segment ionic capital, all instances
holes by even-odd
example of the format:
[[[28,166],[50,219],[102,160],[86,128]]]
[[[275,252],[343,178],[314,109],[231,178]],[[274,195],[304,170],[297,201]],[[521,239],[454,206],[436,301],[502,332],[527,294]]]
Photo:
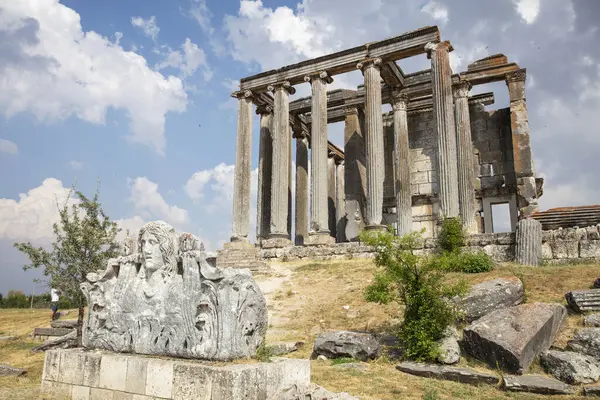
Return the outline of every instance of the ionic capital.
[[[333,78],[329,75],[327,71],[321,71],[319,72],[312,73],[305,76],[304,77],[304,81],[307,82],[311,82],[316,79],[320,79],[325,82],[325,83],[330,84],[333,82]]]
[[[471,83],[463,80],[454,85],[453,86],[453,90],[454,98],[457,99],[462,98],[466,98],[469,96],[469,92],[472,87]]]
[[[373,66],[379,69],[381,68],[382,63],[382,59],[380,58],[370,58],[362,61],[357,64],[357,69],[364,71],[367,67]]]
[[[269,105],[260,105],[256,107],[256,114],[259,115],[268,115],[273,113],[273,107]]]
[[[231,96],[232,97],[242,100],[241,99],[247,98],[251,98],[255,95],[250,91],[249,90],[245,91],[237,91],[232,93]]]
[[[274,93],[278,90],[286,90],[289,94],[293,94],[296,92],[295,88],[291,85],[289,81],[285,81],[281,82],[278,82],[268,86],[267,89],[273,93]]]
[[[403,111],[407,110],[408,98],[406,92],[402,91],[394,91],[392,94],[392,107],[394,111]]]
[[[448,53],[454,50],[452,45],[451,45],[450,41],[445,41],[441,42],[430,42],[426,44],[424,49],[427,53],[427,56],[429,60],[431,57],[431,53],[434,51],[440,50],[444,50],[448,52]]]
[[[526,78],[526,70],[527,69],[523,68],[506,74],[506,80],[507,84],[511,82],[525,82]]]

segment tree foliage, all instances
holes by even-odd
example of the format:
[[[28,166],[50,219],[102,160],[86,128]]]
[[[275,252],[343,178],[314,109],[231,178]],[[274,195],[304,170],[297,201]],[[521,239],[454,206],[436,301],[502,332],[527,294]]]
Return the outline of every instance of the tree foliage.
[[[30,243],[15,243],[14,246],[30,258],[30,264],[23,266],[25,270],[44,267],[44,275],[48,277],[48,286],[62,290],[62,295],[79,308],[79,336],[80,338],[85,299],[79,285],[86,279],[86,274],[105,268],[107,260],[118,255],[118,244],[116,240],[116,236],[119,230],[116,225],[104,212],[99,201],[99,188],[91,200],[73,186],[63,206],[59,208],[59,222],[53,225],[55,239],[50,252],[42,247],[35,247]],[[69,208],[68,201],[74,193],[79,201]]]

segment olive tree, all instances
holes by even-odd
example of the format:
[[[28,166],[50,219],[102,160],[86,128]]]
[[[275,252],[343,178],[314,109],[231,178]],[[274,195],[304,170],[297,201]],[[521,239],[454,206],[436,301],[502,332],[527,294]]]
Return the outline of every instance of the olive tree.
[[[70,302],[78,307],[78,320],[77,337],[78,345],[81,345],[82,325],[84,316],[85,298],[80,288],[80,284],[85,281],[87,274],[104,268],[108,259],[118,256],[119,248],[116,237],[119,230],[116,223],[106,216],[99,201],[99,188],[91,200],[79,191],[75,191],[74,184],[65,203],[61,206],[57,203],[59,210],[59,222],[52,225],[55,237],[50,251],[40,247],[35,247],[30,243],[14,243],[15,247],[29,257],[30,264],[23,266],[24,270],[43,267],[44,275],[48,277],[48,286],[60,289],[62,293]],[[69,207],[68,201],[72,198],[74,192],[78,201]]]

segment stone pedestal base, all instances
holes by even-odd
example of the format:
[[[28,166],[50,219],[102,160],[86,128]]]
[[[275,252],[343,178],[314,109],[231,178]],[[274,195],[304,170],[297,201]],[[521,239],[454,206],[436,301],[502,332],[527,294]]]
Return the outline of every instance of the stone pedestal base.
[[[307,241],[304,245],[311,246],[315,246],[328,245],[335,244],[335,238],[331,236],[329,231],[323,231],[321,232],[310,232]]]
[[[375,232],[384,232],[388,229],[387,228],[385,225],[368,225],[364,227],[366,231]]]
[[[217,251],[216,264],[217,268],[245,268],[249,269],[253,272],[266,272],[268,269],[266,263],[261,260],[260,253],[260,249],[253,244],[246,241],[235,241],[231,242],[225,243],[223,249]]]
[[[291,246],[293,245],[289,237],[285,236],[286,237],[270,237],[262,240],[261,243],[261,247],[265,249],[274,248],[282,248],[286,247]]]
[[[76,349],[47,350],[42,381],[42,392],[47,398],[88,400],[95,399],[137,399],[141,400],[170,399],[177,400],[182,399],[249,399],[274,400],[284,398],[286,393],[310,386],[310,360],[274,358],[271,363],[254,363],[219,366],[206,362],[177,359],[162,359],[145,356]]]

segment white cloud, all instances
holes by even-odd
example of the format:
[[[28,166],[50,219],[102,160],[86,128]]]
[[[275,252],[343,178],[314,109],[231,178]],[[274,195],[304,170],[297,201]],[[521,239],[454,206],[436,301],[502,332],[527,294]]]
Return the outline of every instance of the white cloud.
[[[83,163],[79,161],[75,160],[73,160],[69,162],[69,164],[73,169],[78,170],[82,168],[83,168]]]
[[[540,12],[540,0],[512,0],[517,12],[521,17],[527,24],[533,24],[536,20]]]
[[[179,78],[171,76],[167,77],[149,67],[144,57],[123,49],[119,43],[121,35],[117,34],[114,41],[93,31],[83,31],[78,13],[55,0],[22,0],[18,1],[4,1],[0,15],[0,40],[8,50],[0,52],[0,72],[4,78],[0,82],[0,108],[6,117],[25,112],[30,112],[43,122],[58,122],[74,116],[90,123],[104,124],[108,108],[123,110],[130,119],[130,141],[149,146],[160,154],[164,154],[165,147],[164,126],[167,113],[185,111],[187,103],[187,95]]]
[[[173,50],[167,47],[167,51],[164,55],[166,59],[156,66],[157,70],[161,70],[170,67],[180,70],[182,77],[186,78],[194,75],[199,68],[203,66],[203,72],[205,81],[209,81],[212,77],[213,73],[208,65],[205,52],[195,44],[187,37],[185,41],[181,47],[183,51]]]
[[[131,193],[130,200],[134,205],[136,212],[140,214],[142,218],[151,219],[149,218],[162,219],[178,228],[183,227],[189,220],[188,211],[176,206],[167,204],[158,190],[158,185],[145,177],[139,177],[131,181]]]
[[[121,230],[117,235],[117,240],[121,241],[125,239],[129,232],[129,236],[136,237],[140,229],[146,222],[142,217],[136,215],[136,216],[130,218],[115,220]]]
[[[0,153],[10,154],[14,155],[18,154],[18,146],[13,142],[6,139],[0,139]]]
[[[160,32],[160,28],[157,25],[155,16],[151,16],[150,18],[146,20],[141,17],[132,17],[131,24],[135,27],[142,29],[145,35],[155,40]]]
[[[205,33],[213,34],[214,30],[211,24],[212,13],[210,11],[207,5],[205,0],[192,0],[192,5],[190,9],[190,14],[197,22]]]
[[[435,1],[430,1],[424,5],[421,9],[421,11],[429,15],[435,20],[440,22],[442,26],[447,25],[449,18],[449,14],[448,10],[446,6]]]

